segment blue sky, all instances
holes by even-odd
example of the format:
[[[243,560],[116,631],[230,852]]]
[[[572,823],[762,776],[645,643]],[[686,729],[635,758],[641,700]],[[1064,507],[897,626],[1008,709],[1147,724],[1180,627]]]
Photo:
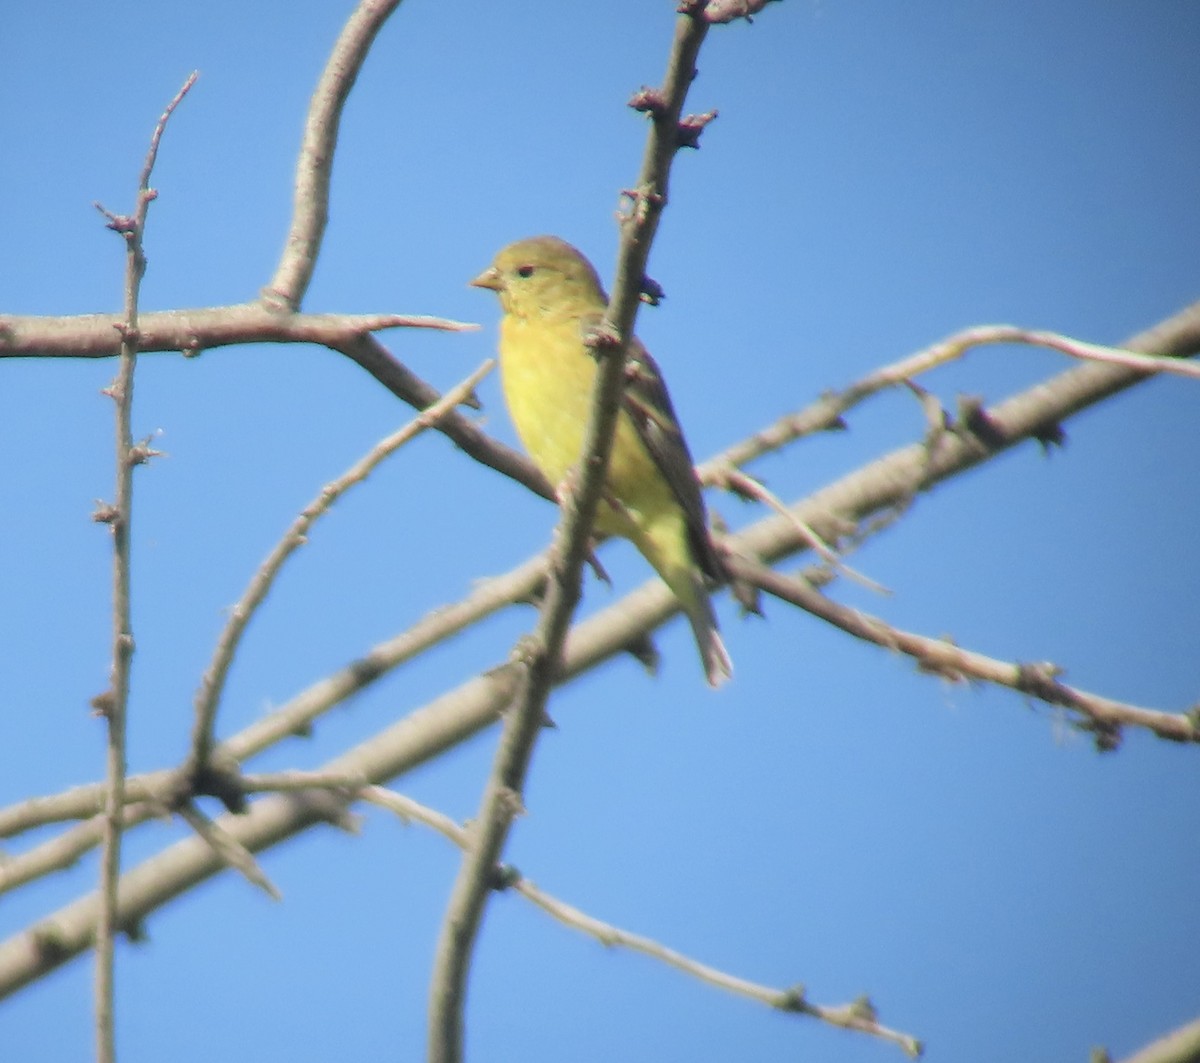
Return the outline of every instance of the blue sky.
[[[717,603],[737,678],[716,695],[704,687],[682,622],[660,634],[661,676],[617,660],[558,695],[508,855],[528,876],[574,905],[737,974],[835,1004],[869,992],[886,1023],[924,1037],[932,1061],[1082,1059],[1094,1043],[1121,1055],[1195,1015],[1200,966],[1185,917],[1200,874],[1186,810],[1194,807],[1197,751],[1131,732],[1119,753],[1101,756],[1048,709],[999,690],[947,686],[776,602],[746,621],[726,598]],[[639,317],[639,333],[661,362],[696,456],[711,454],[819,395],[967,325],[1002,321],[1115,343],[1197,298],[1200,8],[1190,3],[790,3],[709,35],[688,109],[720,111],[698,151],[681,155],[650,269],[669,297]],[[618,191],[635,179],[645,126],[623,101],[662,74],[673,20],[671,3],[485,5],[411,0],[381,33],[344,115],[329,227],[306,310],[433,313],[482,323],[473,335],[390,334],[385,341],[414,371],[444,389],[493,352],[497,306],[467,283],[505,242],[543,231],[566,236],[611,275]],[[350,5],[66,3],[10,12],[0,82],[0,311],[33,315],[118,310],[122,250],[90,203],[127,211],[153,122],[192,68],[202,77],[167,129],[155,177],[142,305],[150,310],[248,300],[269,280],[288,225],[292,168],[308,97]],[[892,596],[843,585],[834,594],[897,624],[1009,660],[1054,660],[1082,688],[1175,712],[1198,700],[1197,384],[1157,379],[1067,424],[1068,446],[1047,456],[1031,444],[936,490],[853,559]],[[277,906],[231,875],[209,883],[150,918],[147,944],[119,948],[119,1046],[124,1060],[420,1058],[432,944],[458,858],[444,841],[367,811],[360,837],[318,830],[262,858],[286,900]],[[134,426],[169,455],[137,473],[131,770],[172,765],[185,751],[192,695],[230,604],[300,506],[410,413],[356,367],[323,349],[258,347],[141,360]],[[1,362],[0,489],[11,511],[0,532],[5,635],[0,653],[0,805],[99,778],[104,736],[86,706],[107,677],[109,540],[87,515],[111,490],[111,405],[99,396],[115,363]],[[320,525],[253,625],[232,675],[219,730],[230,735],[324,674],[546,545],[554,510],[431,436],[395,457]],[[605,950],[504,895],[489,910],[471,988],[467,1043],[472,1060],[901,1059],[897,1049],[719,994],[641,958]],[[253,767],[313,767],[502,657],[533,616],[514,609],[377,685]],[[897,392],[852,413],[849,431],[808,441],[752,467],[784,499],[796,499],[925,430],[916,403]],[[90,957],[0,1004],[0,1045],[20,1060],[83,1059],[91,1050]],[[1048,351],[998,347],[924,380],[950,408],[962,392],[997,400],[1066,367]],[[396,785],[459,819],[474,813],[494,738],[485,735]],[[0,901],[4,937],[92,887],[95,860]],[[616,590],[588,584],[585,613],[649,577],[631,548],[605,547]],[[512,442],[496,379],[481,387],[487,429]],[[131,862],[183,834],[162,823],[129,838]],[[736,528],[759,512],[713,493],[709,504]]]

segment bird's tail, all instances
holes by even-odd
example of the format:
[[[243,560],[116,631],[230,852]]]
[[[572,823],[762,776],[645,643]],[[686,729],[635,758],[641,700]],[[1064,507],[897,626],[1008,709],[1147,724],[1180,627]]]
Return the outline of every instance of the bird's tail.
[[[709,685],[715,689],[731,678],[733,673],[732,662],[718,630],[715,616],[706,590],[695,581],[690,602],[685,600],[686,614],[690,623]]]
[[[717,622],[702,573],[691,555],[682,511],[675,507],[659,515],[658,519],[636,521],[627,518],[620,530],[632,540],[674,593],[690,623],[709,685],[716,688],[732,677],[732,662],[718,631]]]

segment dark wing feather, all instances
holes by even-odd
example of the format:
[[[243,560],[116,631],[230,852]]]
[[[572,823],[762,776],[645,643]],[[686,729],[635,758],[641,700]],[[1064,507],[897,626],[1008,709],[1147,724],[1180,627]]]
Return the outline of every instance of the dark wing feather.
[[[652,356],[636,337],[629,343],[623,406],[633,423],[641,440],[662,473],[685,514],[690,544],[695,562],[706,576],[717,582],[724,580],[724,569],[709,537],[705,507],[693,462],[660,371]]]

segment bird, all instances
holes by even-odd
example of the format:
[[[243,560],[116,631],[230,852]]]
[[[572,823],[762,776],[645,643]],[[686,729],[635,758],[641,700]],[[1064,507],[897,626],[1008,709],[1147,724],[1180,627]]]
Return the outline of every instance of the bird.
[[[511,418],[528,455],[552,484],[562,486],[580,459],[598,361],[586,340],[601,320],[609,302],[596,270],[579,250],[558,237],[545,235],[523,239],[504,247],[470,285],[497,293],[503,311],[498,345],[502,389]],[[626,385],[594,531],[629,538],[676,596],[690,624],[709,686],[718,687],[732,676],[732,663],[719,632],[708,589],[725,578],[725,568],[710,538],[699,480],[658,365],[635,336],[627,345]]]

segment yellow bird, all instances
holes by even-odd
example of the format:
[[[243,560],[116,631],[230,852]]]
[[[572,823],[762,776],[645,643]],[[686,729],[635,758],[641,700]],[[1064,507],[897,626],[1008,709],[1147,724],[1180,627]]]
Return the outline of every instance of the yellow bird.
[[[584,337],[600,320],[609,302],[595,269],[578,250],[554,236],[538,236],[510,244],[497,254],[492,264],[470,283],[497,292],[503,309],[499,346],[503,390],[513,422],[529,455],[553,485],[561,485],[581,456],[597,363]],[[705,509],[693,463],[657,365],[636,337],[629,343],[626,390],[616,429],[605,488],[595,522],[595,531],[630,538],[675,594],[692,627],[709,685],[718,686],[732,675],[732,663],[719,634],[706,583],[723,579],[723,567],[709,538]]]

